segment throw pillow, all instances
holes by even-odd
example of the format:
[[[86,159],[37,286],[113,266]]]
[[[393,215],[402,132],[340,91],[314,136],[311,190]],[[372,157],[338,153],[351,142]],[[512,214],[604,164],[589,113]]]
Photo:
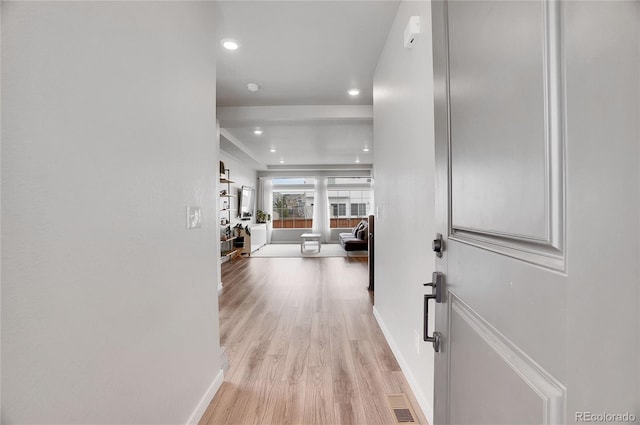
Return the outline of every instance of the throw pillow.
[[[364,234],[364,240],[367,240],[369,235],[368,223],[366,223],[362,230],[363,230]]]
[[[362,229],[359,230],[357,234],[358,239],[363,240],[367,240],[368,238],[368,226],[369,225],[365,224]]]
[[[360,222],[352,231],[353,236],[357,236],[358,231],[362,229],[364,225],[363,226],[363,222]]]

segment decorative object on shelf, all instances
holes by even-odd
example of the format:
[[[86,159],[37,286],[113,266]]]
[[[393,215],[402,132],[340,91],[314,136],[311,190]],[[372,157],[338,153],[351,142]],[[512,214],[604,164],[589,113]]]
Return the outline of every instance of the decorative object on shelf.
[[[256,215],[256,219],[257,223],[266,223],[268,220],[270,223],[271,219],[271,215],[266,213],[266,212],[261,210],[257,210]]]
[[[224,163],[221,161],[219,161],[220,174],[220,178],[224,179],[227,177],[226,174],[226,169]]]
[[[220,196],[225,196],[227,194],[226,190],[221,190],[220,192]]]
[[[234,247],[240,249],[242,255],[251,256],[252,248],[252,242],[251,231],[249,225],[243,227],[241,223],[239,223],[233,228],[238,232],[235,240],[234,241]]]
[[[238,223],[233,227],[235,235],[236,236],[240,237],[243,229],[243,227],[241,223]]]

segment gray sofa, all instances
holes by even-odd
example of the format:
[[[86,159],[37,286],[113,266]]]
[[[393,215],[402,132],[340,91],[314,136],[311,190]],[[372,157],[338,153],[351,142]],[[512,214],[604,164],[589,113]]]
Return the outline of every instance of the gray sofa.
[[[341,245],[345,251],[368,251],[368,235],[369,231],[367,222],[363,220],[352,231],[348,233],[339,233],[339,241]]]

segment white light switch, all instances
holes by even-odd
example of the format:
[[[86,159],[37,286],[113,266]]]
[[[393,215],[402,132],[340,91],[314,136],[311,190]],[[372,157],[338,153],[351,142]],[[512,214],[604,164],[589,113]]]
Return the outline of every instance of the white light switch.
[[[200,228],[202,223],[202,214],[201,207],[195,206],[187,206],[187,228],[190,229],[196,228]]]

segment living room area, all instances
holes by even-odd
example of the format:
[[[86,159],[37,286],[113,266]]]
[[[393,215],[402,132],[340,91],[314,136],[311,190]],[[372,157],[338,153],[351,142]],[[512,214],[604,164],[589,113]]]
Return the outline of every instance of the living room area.
[[[373,194],[369,172],[359,172],[362,176],[339,177],[326,175],[336,172],[319,170],[307,170],[304,177],[271,177],[267,173],[246,166],[244,162],[221,150],[220,176],[220,219],[221,263],[241,258],[286,257],[320,258],[325,257],[368,257]]]

